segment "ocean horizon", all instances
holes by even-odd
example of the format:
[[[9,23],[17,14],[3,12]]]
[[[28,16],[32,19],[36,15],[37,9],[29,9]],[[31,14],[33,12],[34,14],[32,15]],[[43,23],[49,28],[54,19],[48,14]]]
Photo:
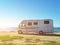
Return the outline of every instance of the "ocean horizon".
[[[54,30],[54,32],[60,32],[60,27],[55,27]]]

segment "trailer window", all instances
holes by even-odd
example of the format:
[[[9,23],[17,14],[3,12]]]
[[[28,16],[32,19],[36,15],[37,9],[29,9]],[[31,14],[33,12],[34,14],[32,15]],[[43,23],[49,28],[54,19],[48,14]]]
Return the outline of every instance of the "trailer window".
[[[49,24],[49,21],[44,21],[44,24]]]
[[[38,22],[34,22],[34,25],[38,25]]]
[[[32,22],[28,22],[28,25],[31,26],[32,24]]]

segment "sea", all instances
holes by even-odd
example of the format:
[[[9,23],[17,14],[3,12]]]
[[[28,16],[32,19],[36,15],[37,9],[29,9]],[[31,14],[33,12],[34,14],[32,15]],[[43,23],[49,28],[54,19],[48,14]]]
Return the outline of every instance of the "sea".
[[[54,32],[60,32],[60,27],[55,27],[54,30]]]

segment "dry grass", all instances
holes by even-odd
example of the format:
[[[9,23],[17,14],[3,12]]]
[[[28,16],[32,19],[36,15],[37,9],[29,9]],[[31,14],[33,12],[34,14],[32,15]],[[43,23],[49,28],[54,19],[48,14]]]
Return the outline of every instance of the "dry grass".
[[[47,36],[35,35],[29,35],[19,34],[16,32],[0,32],[0,40],[5,41],[6,44],[8,40],[9,44],[13,45],[11,44],[13,43],[14,45],[14,43],[18,45],[21,45],[19,44],[24,45],[54,45],[52,44],[57,45],[59,45],[60,43],[60,36]],[[20,39],[22,40],[19,40]],[[15,40],[15,41],[14,42],[14,40]],[[4,43],[3,42],[3,44],[4,44]],[[7,43],[7,45],[8,45],[8,44]]]

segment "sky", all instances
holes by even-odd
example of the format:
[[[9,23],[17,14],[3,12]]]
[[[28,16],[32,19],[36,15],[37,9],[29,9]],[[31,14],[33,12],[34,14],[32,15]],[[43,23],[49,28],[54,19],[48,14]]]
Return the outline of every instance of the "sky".
[[[35,20],[36,18],[36,20],[45,19],[52,19],[53,21],[54,27],[60,27],[60,19],[59,21],[60,17],[60,0],[0,0],[0,27],[17,27],[22,20],[27,20],[31,19]]]

